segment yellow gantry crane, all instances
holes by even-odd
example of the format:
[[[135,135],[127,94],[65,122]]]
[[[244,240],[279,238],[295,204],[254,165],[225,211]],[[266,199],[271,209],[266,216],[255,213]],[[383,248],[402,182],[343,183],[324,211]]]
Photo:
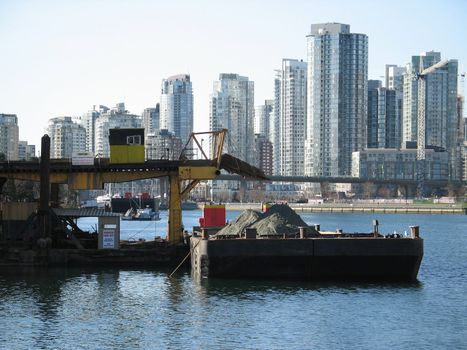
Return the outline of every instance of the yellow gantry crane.
[[[131,156],[128,163],[117,162],[113,163],[105,158],[96,158],[93,165],[74,165],[68,160],[50,160],[50,170],[47,181],[53,186],[59,184],[67,184],[71,190],[102,189],[105,183],[125,182],[151,178],[168,177],[170,186],[169,193],[169,207],[168,240],[172,243],[180,243],[183,237],[182,226],[182,201],[199,182],[205,180],[213,180],[219,175],[221,169],[247,177],[262,179],[266,179],[262,171],[231,155],[222,153],[227,132],[226,128],[218,131],[192,133],[178,160],[152,160],[140,162],[131,162]],[[7,179],[41,181],[40,165],[38,162],[30,162],[19,161],[0,163],[0,188]],[[200,135],[205,135],[211,139],[211,158],[205,153],[199,139]],[[201,159],[189,159],[188,150],[195,143],[201,152]],[[132,148],[136,144],[134,134],[127,146]],[[131,152],[122,148],[121,139],[118,144],[120,153]]]

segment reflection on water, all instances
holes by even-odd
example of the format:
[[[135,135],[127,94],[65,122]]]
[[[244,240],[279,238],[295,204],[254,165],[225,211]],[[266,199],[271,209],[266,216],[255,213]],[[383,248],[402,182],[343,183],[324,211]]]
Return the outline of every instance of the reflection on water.
[[[220,279],[196,280],[186,271],[177,272],[172,279],[168,277],[173,269],[90,269],[0,269],[0,349],[178,349],[183,348],[262,349],[411,348],[467,348],[467,328],[465,288],[467,284],[467,241],[465,216],[401,216],[390,219],[392,225],[403,227],[411,223],[422,223],[422,234],[425,240],[425,254],[417,283],[355,283]],[[334,216],[321,217],[320,223],[330,226],[339,222],[358,228],[358,220],[354,217]],[[362,215],[360,226],[366,225],[369,217]]]

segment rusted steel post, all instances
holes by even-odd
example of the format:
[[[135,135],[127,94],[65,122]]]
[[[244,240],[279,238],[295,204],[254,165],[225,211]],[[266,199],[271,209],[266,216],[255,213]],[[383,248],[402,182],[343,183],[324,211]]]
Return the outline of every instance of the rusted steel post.
[[[307,228],[305,227],[299,227],[299,235],[300,239],[302,239],[306,238],[307,230]]]
[[[419,226],[410,226],[410,229],[412,238],[419,238]]]
[[[40,174],[40,190],[39,211],[38,211],[40,227],[40,234],[41,238],[45,238],[49,235],[50,231],[50,218],[49,211],[50,189],[50,138],[48,135],[44,135],[41,140],[41,151]]]
[[[3,186],[6,182],[7,180],[8,179],[4,177],[0,177],[0,195],[2,192]]]
[[[202,236],[201,234],[203,240],[205,240],[209,239],[209,233],[208,229],[203,227],[201,230],[202,234]]]
[[[53,207],[58,207],[59,205],[59,184],[57,183],[51,183],[50,186],[50,205]]]

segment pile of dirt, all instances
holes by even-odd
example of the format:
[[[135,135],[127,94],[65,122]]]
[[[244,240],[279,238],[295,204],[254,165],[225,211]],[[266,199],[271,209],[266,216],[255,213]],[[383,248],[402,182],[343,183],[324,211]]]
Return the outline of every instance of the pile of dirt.
[[[227,225],[216,233],[216,235],[221,235],[225,236],[234,235],[238,235],[243,232],[245,228],[249,227],[260,219],[261,214],[259,212],[252,210],[246,210],[238,217],[232,222]]]
[[[216,235],[238,235],[244,232],[244,229],[250,227],[256,229],[259,236],[272,236],[279,235],[281,236],[285,234],[289,236],[297,234],[299,230],[298,227],[309,227],[298,214],[287,205],[281,204],[277,204],[270,207],[266,213],[261,213],[251,210],[246,210],[234,221],[219,231]]]
[[[295,211],[291,209],[288,205],[282,204],[275,204],[267,212],[263,214],[260,220],[254,223],[251,227],[257,229],[258,236],[268,236],[281,235],[285,234],[289,236],[298,233],[300,227],[308,227],[308,226]]]

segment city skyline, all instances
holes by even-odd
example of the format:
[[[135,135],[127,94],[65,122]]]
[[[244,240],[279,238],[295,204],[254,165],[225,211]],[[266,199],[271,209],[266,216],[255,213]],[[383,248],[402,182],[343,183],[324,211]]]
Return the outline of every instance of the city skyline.
[[[466,13],[467,5],[460,1],[451,1],[441,8],[430,1],[407,3],[394,1],[391,7],[364,1],[350,4],[296,1],[287,4],[288,11],[284,11],[282,2],[253,2],[217,3],[205,1],[195,3],[179,2],[172,4],[144,1],[132,3],[102,1],[98,3],[85,1],[63,3],[43,2],[37,4],[19,1],[0,1],[0,46],[6,54],[0,57],[3,82],[0,92],[1,113],[17,114],[21,140],[38,145],[49,119],[61,116],[81,116],[97,104],[111,106],[123,101],[131,113],[140,115],[145,108],[155,107],[160,98],[159,86],[163,78],[178,74],[190,74],[193,84],[194,106],[194,130],[206,132],[209,128],[209,97],[213,83],[221,73],[235,73],[247,77],[255,82],[255,106],[274,97],[274,70],[280,67],[282,59],[287,57],[306,60],[306,36],[312,23],[337,22],[351,24],[353,32],[369,35],[369,79],[383,80],[385,64],[406,65],[413,56],[429,50],[441,51],[444,57],[459,60],[459,73],[464,72],[464,65],[467,60],[467,50],[456,39],[465,27],[462,15]],[[238,27],[240,17],[243,25]]]

